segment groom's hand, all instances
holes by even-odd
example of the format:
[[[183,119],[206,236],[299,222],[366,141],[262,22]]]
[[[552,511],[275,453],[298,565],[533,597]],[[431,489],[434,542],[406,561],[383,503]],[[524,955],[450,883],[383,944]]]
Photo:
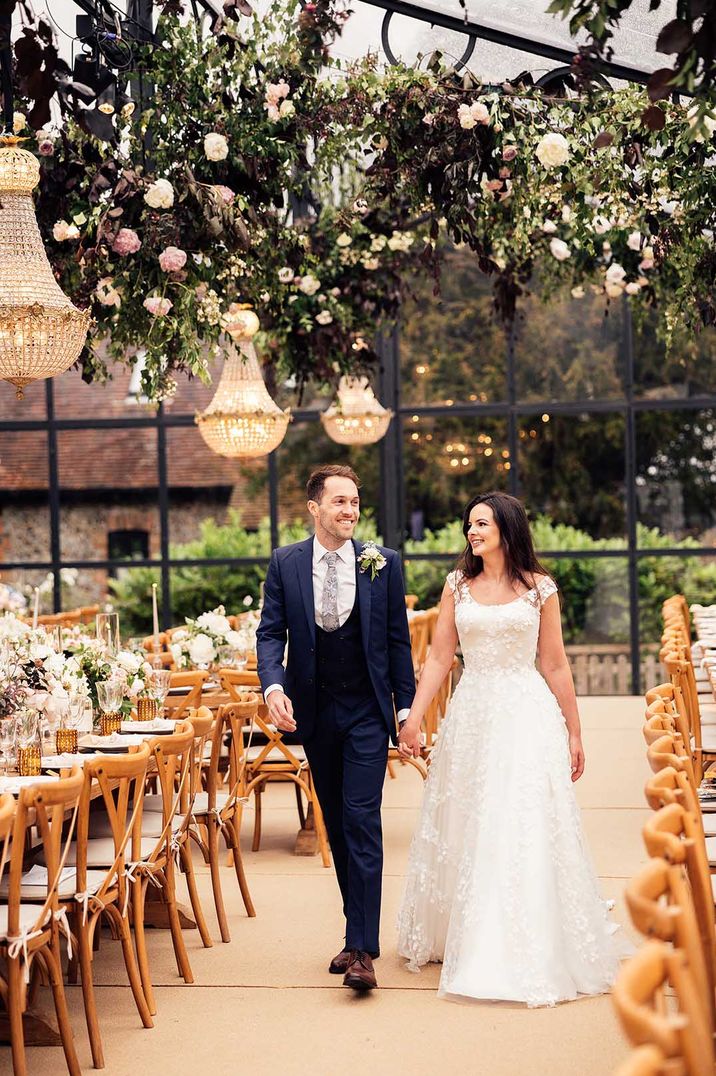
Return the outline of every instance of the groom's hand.
[[[281,732],[294,732],[297,726],[293,716],[293,707],[291,701],[283,691],[276,689],[269,694],[266,703],[270,720]]]
[[[407,719],[400,727],[398,746],[399,753],[405,757],[418,757],[421,752],[421,746],[420,727],[415,725]]]

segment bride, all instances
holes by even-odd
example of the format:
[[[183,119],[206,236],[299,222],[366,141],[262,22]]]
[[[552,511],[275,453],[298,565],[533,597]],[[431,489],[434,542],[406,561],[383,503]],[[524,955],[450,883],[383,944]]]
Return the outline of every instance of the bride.
[[[406,756],[419,754],[421,723],[429,703],[451,668],[458,641],[466,665],[433,749],[420,820],[411,847],[404,895],[399,916],[399,950],[414,971],[427,962],[442,962],[439,996],[521,1001],[531,1006],[546,1005],[608,990],[617,972],[618,956],[585,842],[573,786],[584,771],[584,754],[575,691],[562,640],[557,587],[536,559],[525,509],[510,495],[494,492],[473,499],[464,511],[463,530],[468,543],[456,570],[448,574],[431,648],[410,713],[400,732],[399,749]]]

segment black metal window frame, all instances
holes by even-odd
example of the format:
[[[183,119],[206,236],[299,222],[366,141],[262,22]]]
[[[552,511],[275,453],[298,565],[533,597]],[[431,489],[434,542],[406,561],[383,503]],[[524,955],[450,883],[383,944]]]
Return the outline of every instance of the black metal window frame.
[[[45,384],[46,414],[45,420],[0,420],[0,432],[42,431],[47,433],[50,557],[47,561],[10,561],[0,564],[3,570],[44,570],[53,573],[53,608],[61,609],[61,568],[104,570],[141,566],[160,568],[163,628],[171,625],[171,569],[184,566],[214,566],[267,565],[269,557],[180,559],[170,557],[170,493],[168,477],[167,430],[194,425],[193,415],[172,413],[160,405],[153,416],[74,419],[56,417],[53,384],[49,379]],[[634,392],[633,332],[628,307],[625,303],[623,342],[624,395],[618,399],[598,399],[519,401],[513,329],[506,337],[507,399],[501,402],[422,405],[404,405],[401,399],[401,378],[398,327],[379,336],[381,399],[396,415],[380,445],[379,525],[385,544],[403,552],[405,511],[403,432],[407,416],[503,417],[507,422],[510,461],[508,490],[519,496],[519,419],[532,414],[573,415],[588,413],[622,414],[625,420],[625,498],[626,544],[624,549],[579,551],[539,550],[541,556],[557,559],[617,559],[627,563],[630,616],[631,684],[633,693],[639,693],[640,650],[639,623],[638,564],[642,557],[689,557],[716,556],[716,547],[639,549],[637,540],[636,457],[636,417],[640,411],[674,410],[693,411],[716,407],[716,394],[680,399],[671,397],[640,399]],[[157,432],[157,466],[160,557],[134,560],[97,560],[63,559],[61,552],[61,484],[58,466],[58,435],[65,430],[109,430],[119,428],[155,428]],[[399,0],[363,0],[385,12],[381,32],[386,55],[391,59],[388,37],[390,15],[404,15],[465,34],[473,41],[482,39],[567,64],[571,58],[569,50],[485,26]],[[270,453],[267,464],[271,550],[279,545],[279,452]],[[617,78],[644,82],[649,73],[611,63],[605,73]],[[408,559],[452,562],[459,551],[453,554],[411,553]],[[319,422],[319,410],[299,409],[293,412],[294,422]]]

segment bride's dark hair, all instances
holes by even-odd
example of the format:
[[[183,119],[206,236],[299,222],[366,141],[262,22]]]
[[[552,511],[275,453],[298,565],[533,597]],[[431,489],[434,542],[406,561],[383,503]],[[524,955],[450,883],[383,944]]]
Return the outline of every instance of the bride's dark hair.
[[[464,511],[462,528],[466,541],[466,546],[458,561],[457,568],[468,578],[476,578],[483,570],[483,558],[474,554],[467,538],[470,525],[470,514],[477,504],[483,504],[491,508],[499,531],[509,577],[513,582],[518,581],[530,589],[534,587],[536,575],[550,575],[539,562],[534,548],[527,515],[521,502],[511,495],[496,490],[471,499]]]

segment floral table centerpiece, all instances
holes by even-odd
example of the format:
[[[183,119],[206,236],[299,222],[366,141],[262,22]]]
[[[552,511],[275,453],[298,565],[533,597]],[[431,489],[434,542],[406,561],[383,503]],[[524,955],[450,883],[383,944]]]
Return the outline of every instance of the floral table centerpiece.
[[[230,621],[226,616],[224,606],[220,605],[213,610],[203,613],[195,619],[186,618],[186,627],[174,631],[171,638],[170,648],[177,670],[192,667],[203,669],[218,668],[233,661],[235,652],[245,650],[251,638],[246,633],[232,629]]]

